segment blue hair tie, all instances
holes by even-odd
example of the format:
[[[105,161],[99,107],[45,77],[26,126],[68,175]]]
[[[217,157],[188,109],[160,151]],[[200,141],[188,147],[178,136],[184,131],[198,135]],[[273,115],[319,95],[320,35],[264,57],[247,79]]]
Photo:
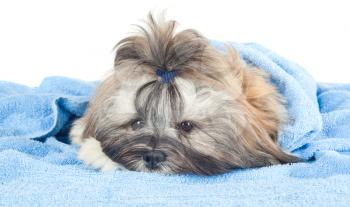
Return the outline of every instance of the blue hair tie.
[[[159,68],[158,67],[156,71],[157,77],[158,75],[161,79],[161,82],[167,84],[172,82],[176,76],[177,75],[177,71],[175,70],[167,71]]]

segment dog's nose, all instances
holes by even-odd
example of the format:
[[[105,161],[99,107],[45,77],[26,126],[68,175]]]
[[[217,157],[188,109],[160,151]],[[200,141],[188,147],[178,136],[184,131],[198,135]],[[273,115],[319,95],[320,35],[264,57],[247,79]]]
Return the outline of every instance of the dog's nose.
[[[145,162],[145,166],[150,169],[154,169],[158,168],[160,162],[162,162],[166,160],[166,156],[163,152],[159,151],[150,151],[152,152],[147,152],[147,153],[143,155],[143,159]]]

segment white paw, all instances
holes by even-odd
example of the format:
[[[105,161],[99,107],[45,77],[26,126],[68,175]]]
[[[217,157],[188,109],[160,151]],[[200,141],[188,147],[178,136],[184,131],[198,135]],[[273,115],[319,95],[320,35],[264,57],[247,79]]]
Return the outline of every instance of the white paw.
[[[81,145],[78,154],[78,159],[82,160],[86,164],[90,166],[103,172],[108,172],[118,170],[118,171],[127,170],[123,166],[111,160],[103,151],[99,141],[92,137],[84,138],[82,136],[85,126],[81,120],[77,120],[74,124],[70,132],[70,137],[73,144]]]
[[[78,158],[82,160],[88,165],[96,169],[100,169],[103,172],[107,172],[117,170],[125,170],[125,168],[121,165],[111,160],[103,151],[99,141],[92,137],[88,137],[90,138],[84,138],[83,143],[82,141],[81,146],[78,154]]]

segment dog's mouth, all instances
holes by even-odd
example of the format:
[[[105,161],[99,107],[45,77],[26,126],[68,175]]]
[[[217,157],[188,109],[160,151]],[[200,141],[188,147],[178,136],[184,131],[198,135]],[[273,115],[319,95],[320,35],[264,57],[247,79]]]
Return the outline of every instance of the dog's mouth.
[[[167,160],[167,156],[166,154],[159,151],[151,151],[141,155],[125,155],[122,157],[114,158],[113,161],[124,166],[127,169],[132,171],[143,172],[150,172],[163,173],[167,174],[180,173],[173,167],[175,166],[171,164],[171,161]]]
[[[139,157],[138,159],[131,161],[127,162],[119,161],[118,163],[123,165],[127,170],[139,172],[159,173],[165,174],[169,174],[180,173],[170,168],[171,164],[168,162],[170,161],[162,161],[150,160],[150,158],[145,158],[147,159],[146,161],[144,157]]]

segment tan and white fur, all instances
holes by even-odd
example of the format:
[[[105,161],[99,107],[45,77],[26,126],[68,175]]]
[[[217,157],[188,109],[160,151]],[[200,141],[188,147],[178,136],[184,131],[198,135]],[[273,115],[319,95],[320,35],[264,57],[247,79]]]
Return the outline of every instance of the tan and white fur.
[[[278,134],[288,117],[283,98],[269,80],[268,74],[256,67],[247,65],[235,50],[228,45],[226,51],[219,51],[212,46],[207,39],[196,31],[190,29],[175,33],[176,21],[165,21],[162,17],[156,20],[150,13],[146,27],[139,27],[141,32],[120,41],[116,47],[114,70],[99,86],[84,116],[75,122],[70,134],[73,143],[80,145],[79,158],[89,165],[103,171],[126,170],[167,173],[191,173],[207,175],[222,173],[235,169],[266,166],[270,165],[297,162],[298,158],[282,150],[277,143]],[[165,83],[155,71],[159,68],[167,72],[176,71],[176,77],[170,82]]]

